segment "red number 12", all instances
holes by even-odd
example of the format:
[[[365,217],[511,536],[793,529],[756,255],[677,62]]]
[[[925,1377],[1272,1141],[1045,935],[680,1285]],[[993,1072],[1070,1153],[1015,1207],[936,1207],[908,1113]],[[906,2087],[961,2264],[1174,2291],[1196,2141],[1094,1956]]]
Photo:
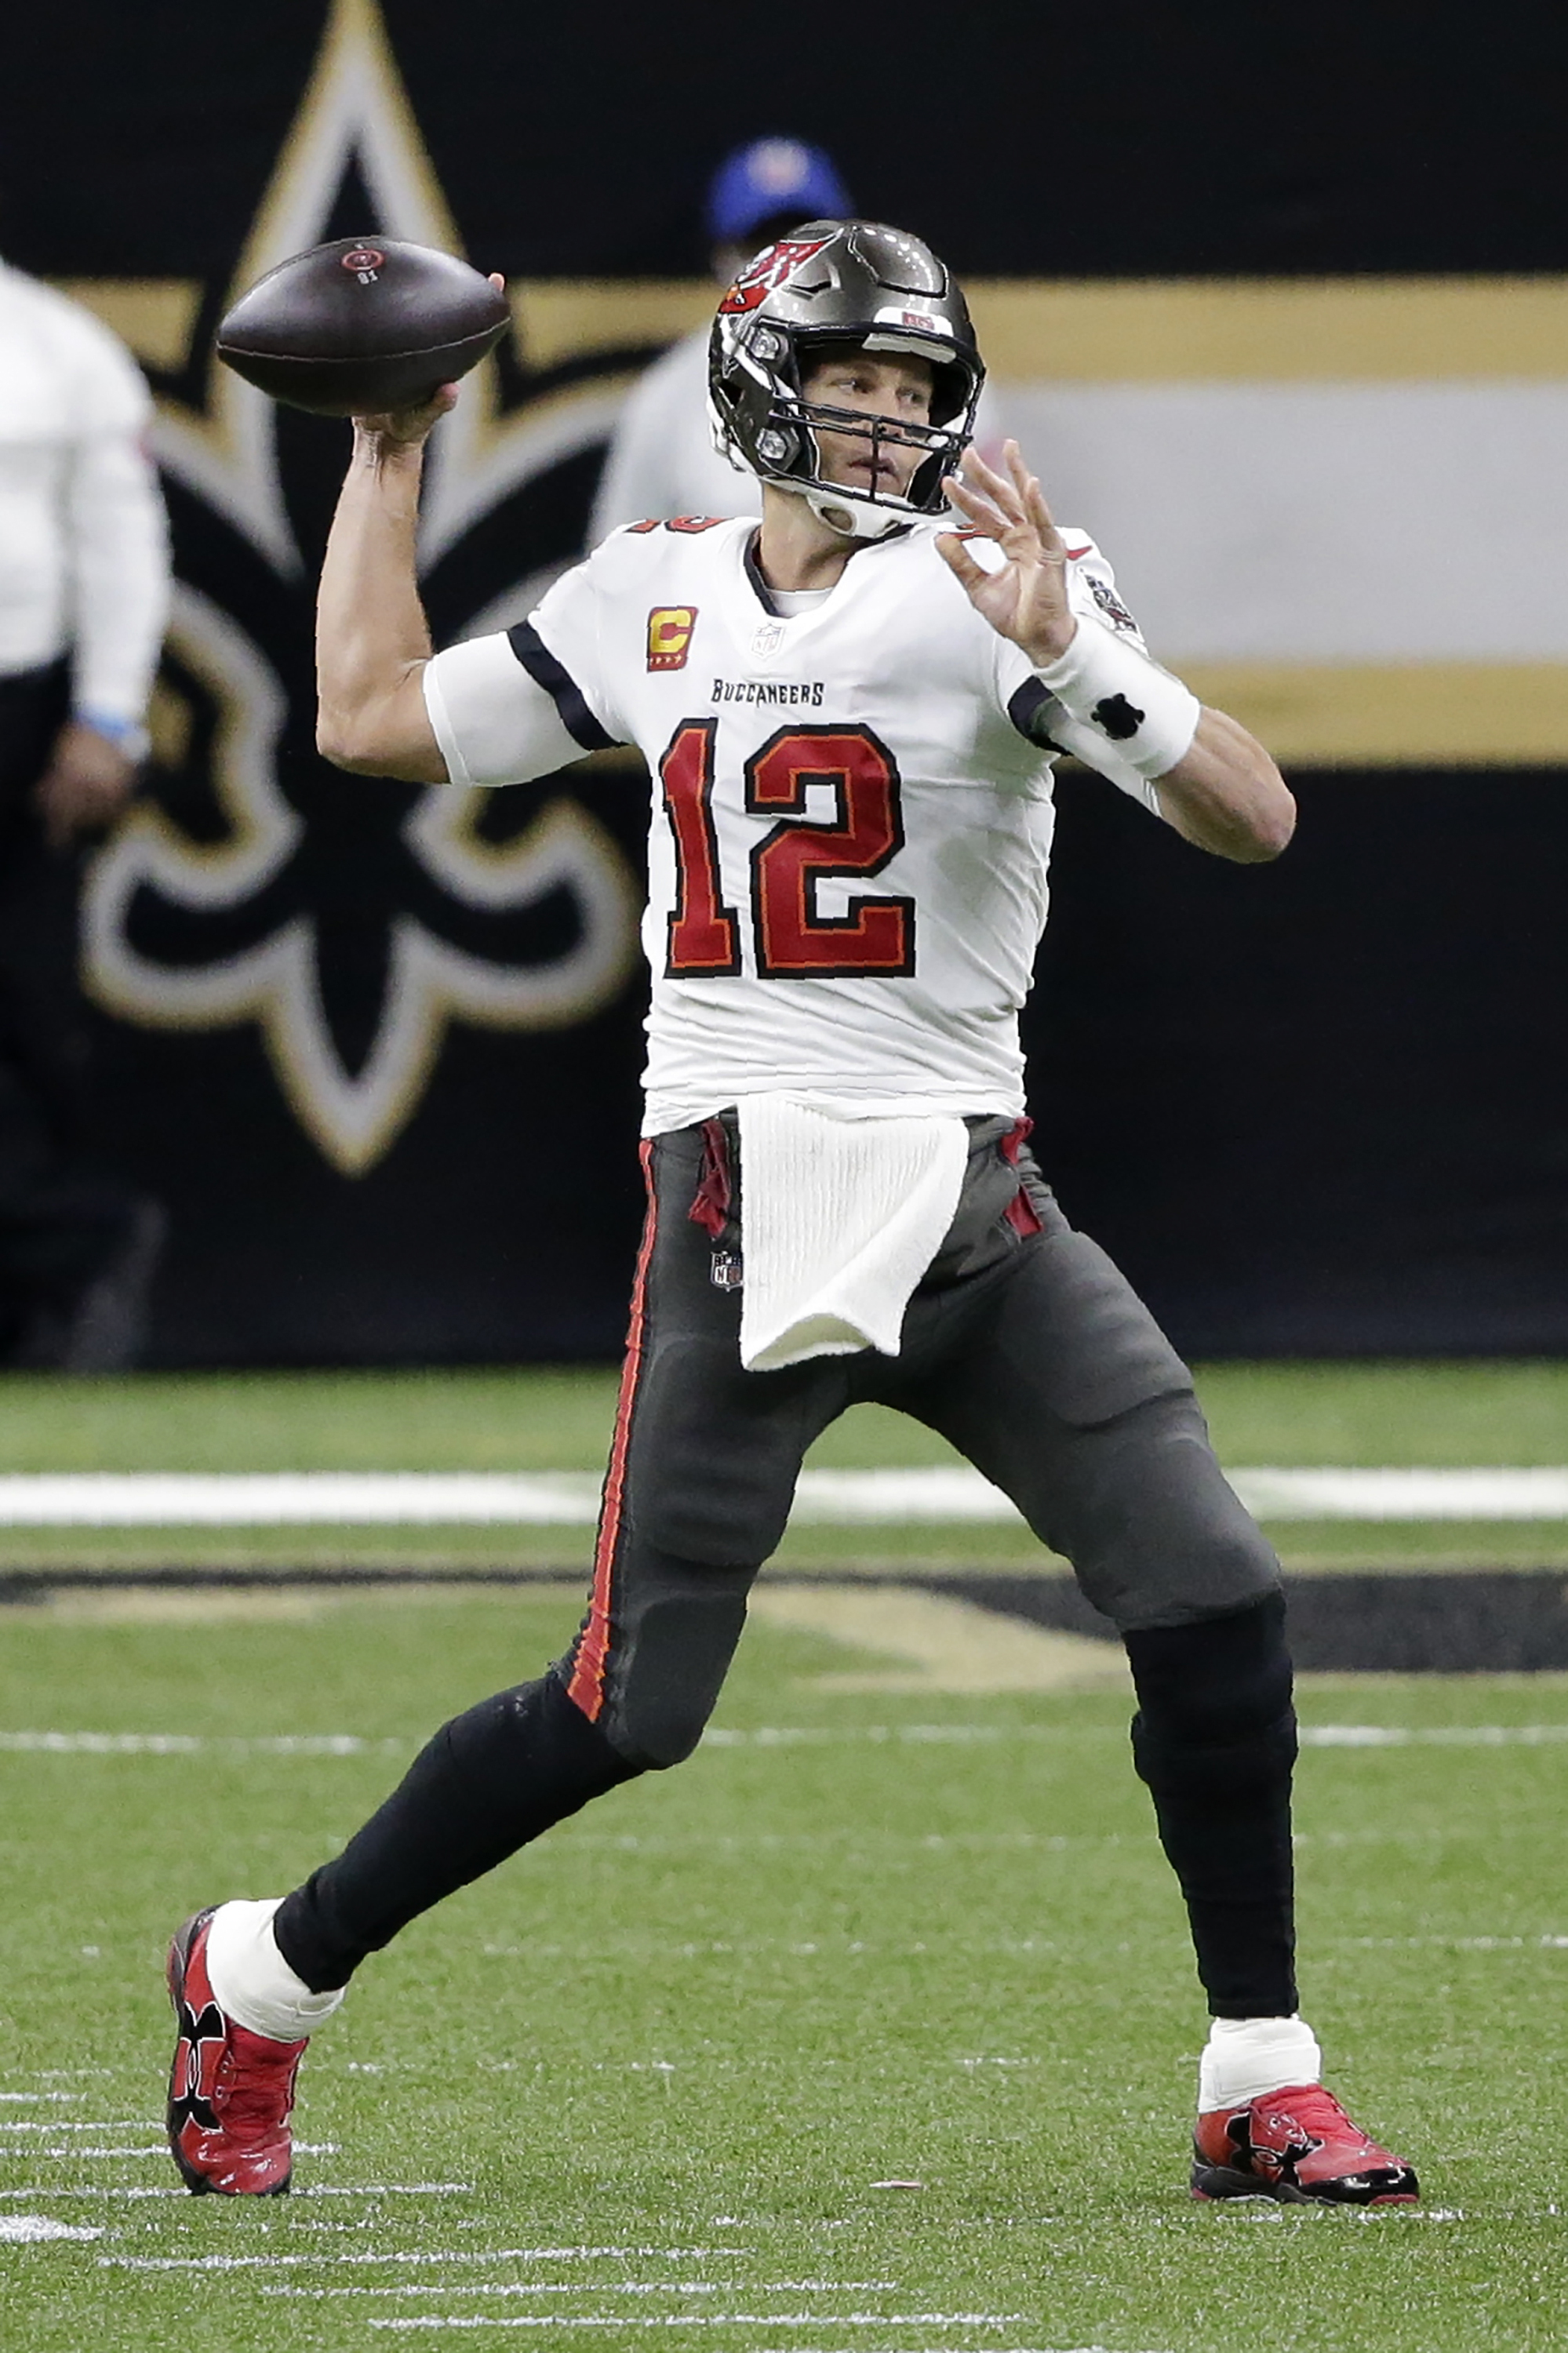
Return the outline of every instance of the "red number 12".
[[[777,812],[779,820],[751,852],[752,919],[759,977],[904,976],[915,971],[916,904],[906,897],[854,895],[842,916],[822,916],[816,907],[817,886],[827,878],[872,878],[885,868],[904,844],[900,776],[891,753],[864,727],[798,725],[783,727],[746,763],[744,804],[753,816]],[[660,762],[660,776],[677,854],[677,902],[668,927],[667,976],[683,978],[739,972],[739,918],[722,900],[712,807],[716,719],[683,722]],[[834,792],[837,822],[824,826],[803,821],[809,786],[827,784]]]

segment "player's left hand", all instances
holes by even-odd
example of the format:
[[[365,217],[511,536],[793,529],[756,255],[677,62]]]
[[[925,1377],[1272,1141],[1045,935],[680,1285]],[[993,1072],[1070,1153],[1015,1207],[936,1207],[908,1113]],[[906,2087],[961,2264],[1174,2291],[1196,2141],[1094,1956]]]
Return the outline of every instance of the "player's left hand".
[[[937,546],[975,607],[997,632],[1019,645],[1037,666],[1048,665],[1065,653],[1077,628],[1067,595],[1065,544],[1054,523],[1037,479],[1025,468],[1017,442],[1010,439],[1003,446],[1004,474],[993,470],[972,448],[964,454],[962,477],[947,477],[944,486],[950,500],[967,518],[970,529],[994,541],[1005,559],[1001,565],[989,570],[977,563],[958,533],[939,535]]]
[[[48,766],[35,786],[33,797],[50,847],[62,851],[79,838],[101,833],[113,824],[128,804],[137,768],[126,754],[82,720],[68,721],[55,740]]]

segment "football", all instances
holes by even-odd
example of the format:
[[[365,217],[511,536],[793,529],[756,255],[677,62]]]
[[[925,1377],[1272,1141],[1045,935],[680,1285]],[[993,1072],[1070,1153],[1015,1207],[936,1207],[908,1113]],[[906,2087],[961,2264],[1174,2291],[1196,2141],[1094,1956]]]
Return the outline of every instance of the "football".
[[[375,236],[334,240],[292,257],[265,274],[228,312],[217,332],[216,352],[229,367],[277,401],[319,415],[336,417],[379,413],[420,404],[442,384],[461,376],[489,354],[510,322],[507,301],[482,274],[450,254],[417,244]]]

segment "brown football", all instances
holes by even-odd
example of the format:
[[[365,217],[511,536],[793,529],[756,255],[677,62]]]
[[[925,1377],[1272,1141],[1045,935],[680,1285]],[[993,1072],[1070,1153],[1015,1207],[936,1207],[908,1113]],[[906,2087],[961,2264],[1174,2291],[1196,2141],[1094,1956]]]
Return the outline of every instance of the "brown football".
[[[377,236],[334,240],[286,259],[257,281],[223,319],[216,341],[220,359],[278,402],[318,414],[343,417],[415,406],[485,358],[506,329],[511,315],[505,297],[467,263],[438,249]]]

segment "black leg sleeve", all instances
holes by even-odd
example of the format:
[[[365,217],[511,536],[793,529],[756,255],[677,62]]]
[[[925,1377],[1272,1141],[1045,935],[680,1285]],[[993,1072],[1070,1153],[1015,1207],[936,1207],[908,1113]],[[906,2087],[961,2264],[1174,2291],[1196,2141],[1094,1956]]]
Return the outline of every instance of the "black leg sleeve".
[[[445,1725],[418,1757],[400,1785],[334,1861],[319,1869],[284,1901],[274,1918],[274,1935],[284,1961],[316,1992],[342,1987],[368,1952],[381,1948],[414,1917],[496,1865],[556,1823],[641,1770],[618,1754],[551,1676],[493,1697]]]
[[[1152,1793],[1160,1840],[1186,1899],[1201,1978],[1213,2015],[1229,2018],[1291,2015],[1298,2006],[1294,1973],[1293,1884],[1289,1799],[1297,1742],[1282,1597],[1275,1596],[1253,1607],[1186,1625],[1128,1632],[1124,1636],[1139,1704],[1131,1732],[1137,1770]]]

